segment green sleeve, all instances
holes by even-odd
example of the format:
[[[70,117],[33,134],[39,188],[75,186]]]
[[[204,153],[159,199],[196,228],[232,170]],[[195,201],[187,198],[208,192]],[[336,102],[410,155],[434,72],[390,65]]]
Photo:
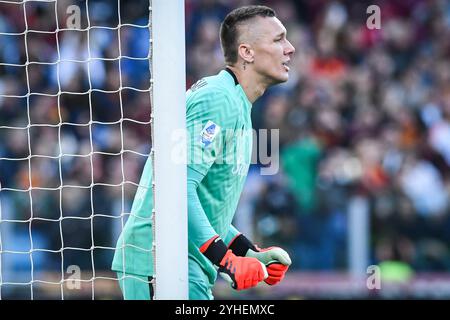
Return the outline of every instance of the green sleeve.
[[[230,225],[230,227],[226,236],[224,240],[224,241],[227,245],[227,247],[230,243],[235,237],[241,233],[241,232],[236,229],[233,225]]]
[[[232,103],[231,99],[226,92],[218,88],[205,88],[188,96],[187,103],[187,107],[186,122],[188,134],[187,138],[188,152],[188,167],[205,176],[214,162],[223,160],[226,153],[227,141],[235,129],[239,116],[237,107]],[[213,130],[207,132],[208,128]]]
[[[203,176],[196,171],[193,170],[188,167],[187,180],[187,190],[188,212],[188,232],[189,240],[193,242],[195,246],[199,247],[207,241],[217,234],[211,225],[200,202],[197,192],[198,186],[203,178]]]

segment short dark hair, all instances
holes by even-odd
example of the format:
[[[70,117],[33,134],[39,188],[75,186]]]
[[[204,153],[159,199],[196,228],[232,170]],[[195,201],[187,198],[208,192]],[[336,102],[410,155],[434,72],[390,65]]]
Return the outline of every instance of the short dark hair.
[[[237,63],[238,54],[237,49],[237,42],[239,35],[237,28],[243,22],[258,16],[263,17],[275,17],[276,15],[275,11],[267,6],[257,5],[249,5],[251,6],[246,6],[235,9],[226,16],[220,27],[220,40],[226,63],[229,64]]]

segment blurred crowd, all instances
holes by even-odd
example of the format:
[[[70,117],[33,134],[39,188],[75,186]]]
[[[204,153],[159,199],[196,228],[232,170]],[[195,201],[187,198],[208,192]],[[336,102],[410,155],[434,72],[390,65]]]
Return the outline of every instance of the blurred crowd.
[[[141,171],[151,147],[150,123],[149,14],[147,1],[122,1],[121,9],[107,1],[89,1],[88,12],[85,1],[62,1],[53,2],[28,2],[24,4],[0,3],[0,125],[1,237],[2,254],[3,282],[18,281],[10,271],[23,272],[26,277],[18,282],[30,281],[32,266],[35,272],[47,270],[66,270],[69,265],[77,265],[86,270],[85,277],[90,278],[93,270],[109,270],[117,237],[129,212]],[[76,11],[68,9],[75,4],[80,8],[79,16],[75,18]],[[77,18],[80,30],[69,29]]]
[[[438,0],[349,1],[301,0],[256,1],[248,0],[186,0],[187,88],[203,76],[212,75],[223,69],[224,63],[218,37],[220,22],[232,8],[247,4],[265,4],[273,7],[288,30],[288,38],[296,48],[288,82],[270,89],[252,108],[254,129],[280,129],[280,169],[277,175],[261,176],[259,164],[251,165],[235,224],[262,245],[284,245],[293,256],[293,268],[303,270],[345,270],[348,266],[348,210],[353,198],[364,199],[368,207],[370,239],[369,263],[397,262],[417,272],[450,270],[450,2]],[[91,31],[60,31],[57,38],[54,33],[22,32],[26,29],[52,31],[63,26],[68,15],[65,10],[73,1],[58,1],[56,11],[53,3],[26,3],[26,24],[22,5],[0,3],[0,145],[1,219],[9,221],[0,223],[3,250],[29,251],[32,246],[57,252],[32,252],[34,268],[61,269],[61,257],[66,265],[77,264],[84,268],[108,269],[116,239],[124,221],[120,212],[129,212],[136,186],[125,181],[137,183],[150,146],[149,64],[145,59],[148,53],[148,1],[123,1],[119,15],[106,0],[89,0],[89,15],[85,14],[84,1],[74,1],[81,6],[81,27],[92,26]],[[381,8],[381,28],[372,30],[366,27],[367,7],[375,3]],[[31,262],[28,254],[8,258],[3,260],[16,270],[29,270]],[[126,25],[118,30],[92,27],[99,26],[116,27],[119,22]],[[102,58],[83,63],[87,58]],[[58,59],[70,60],[56,65]],[[17,32],[13,37],[4,32]]]

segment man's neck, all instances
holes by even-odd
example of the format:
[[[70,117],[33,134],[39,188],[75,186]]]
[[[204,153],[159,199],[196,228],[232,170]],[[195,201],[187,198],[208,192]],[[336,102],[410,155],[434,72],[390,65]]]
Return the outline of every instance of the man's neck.
[[[259,97],[263,95],[265,91],[270,85],[265,83],[255,73],[250,70],[243,70],[237,67],[228,65],[227,68],[231,70],[235,75],[239,83],[243,89],[248,99],[253,104]]]

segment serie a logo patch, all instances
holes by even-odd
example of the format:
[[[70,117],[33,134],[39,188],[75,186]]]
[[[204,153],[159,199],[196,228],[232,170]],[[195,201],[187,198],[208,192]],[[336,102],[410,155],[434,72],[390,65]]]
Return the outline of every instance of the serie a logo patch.
[[[204,127],[201,133],[201,142],[204,148],[211,144],[215,137],[216,137],[220,130],[220,126],[209,120],[205,126]]]

